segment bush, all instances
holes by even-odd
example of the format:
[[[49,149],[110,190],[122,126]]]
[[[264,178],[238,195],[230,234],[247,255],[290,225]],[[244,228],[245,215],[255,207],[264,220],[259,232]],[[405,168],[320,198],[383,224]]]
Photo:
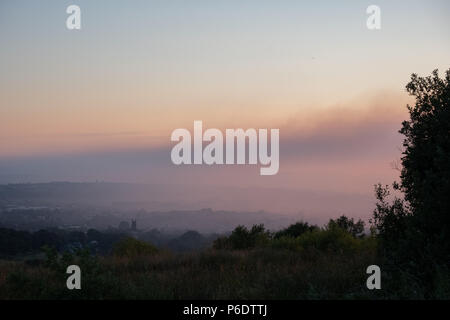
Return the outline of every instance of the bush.
[[[280,247],[284,246],[289,249],[294,249],[300,251],[311,251],[330,252],[334,252],[342,254],[347,253],[355,253],[364,250],[375,249],[376,245],[376,241],[374,237],[361,238],[356,238],[344,230],[338,227],[331,227],[333,228],[322,229],[318,229],[305,233],[299,237],[292,240],[285,237],[275,240],[275,246]]]
[[[283,237],[297,237],[307,232],[317,229],[317,226],[312,226],[305,222],[301,221],[291,225],[288,227],[277,232],[274,237],[275,238],[277,239]]]
[[[126,237],[121,240],[117,243],[115,245],[113,250],[113,254],[117,256],[123,257],[127,257],[131,258],[146,255],[152,255],[158,252],[158,249],[152,245],[148,243],[140,241],[130,237]]]
[[[213,244],[213,248],[218,249],[226,249],[239,250],[252,248],[257,247],[266,246],[270,242],[271,238],[270,232],[266,230],[263,224],[258,225],[254,225],[249,231],[245,226],[239,226],[235,228],[229,237],[221,237],[215,240]]]
[[[355,223],[354,218],[349,218],[344,215],[343,215],[336,219],[337,220],[330,219],[330,220],[327,227],[330,228],[338,227],[352,235],[354,237],[363,237],[364,235],[364,228],[365,222],[360,219],[356,222]]]

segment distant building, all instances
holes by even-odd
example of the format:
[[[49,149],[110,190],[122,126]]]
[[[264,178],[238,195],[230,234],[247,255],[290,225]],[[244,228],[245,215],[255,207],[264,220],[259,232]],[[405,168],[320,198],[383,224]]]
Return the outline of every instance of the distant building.
[[[137,231],[137,224],[135,219],[133,220],[132,218],[131,222],[132,220],[131,230],[133,231]]]

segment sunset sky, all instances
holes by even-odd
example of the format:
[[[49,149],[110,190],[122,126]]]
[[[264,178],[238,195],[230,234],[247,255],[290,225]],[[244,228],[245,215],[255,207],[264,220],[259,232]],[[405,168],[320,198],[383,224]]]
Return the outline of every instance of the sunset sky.
[[[0,8],[0,183],[20,182],[73,181],[115,181],[275,188],[371,195],[374,182],[391,183],[399,174],[391,165],[400,158],[401,137],[397,132],[407,115],[405,105],[412,102],[404,88],[412,73],[428,76],[436,67],[442,73],[450,67],[450,48],[449,1],[223,1],[215,0],[165,1],[41,1],[1,0]],[[258,166],[210,167],[175,167],[170,160],[170,134],[176,127],[192,130],[193,120],[202,120],[205,128],[280,128],[280,170],[277,176],[260,177]],[[66,29],[66,7],[72,4],[80,5],[82,30]],[[381,30],[367,30],[366,7],[376,3],[381,9]],[[302,206],[292,202],[286,210]]]

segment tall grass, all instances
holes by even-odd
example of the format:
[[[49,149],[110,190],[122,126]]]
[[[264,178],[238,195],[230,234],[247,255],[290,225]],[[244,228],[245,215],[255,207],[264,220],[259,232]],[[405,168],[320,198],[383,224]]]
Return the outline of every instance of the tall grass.
[[[71,259],[61,257],[51,263],[30,266],[24,263],[14,262],[0,263],[0,299],[338,299],[383,298],[380,294],[369,291],[365,286],[367,266],[377,262],[374,239],[357,239],[337,231],[321,231],[309,232],[297,238],[284,237],[260,242],[261,246],[239,250],[222,250],[210,249],[199,252],[180,254],[146,249],[138,254],[118,254],[102,257],[78,256]],[[69,291],[66,287],[66,280],[68,276],[65,272],[66,263],[80,264],[82,272],[82,289]],[[134,242],[132,248],[142,248]],[[120,252],[129,252],[122,247]]]
[[[226,238],[222,238],[216,242],[213,248],[187,253],[172,253],[135,240],[125,239],[115,247],[113,254],[106,256],[92,256],[83,251],[76,255],[57,255],[53,250],[47,250],[47,260],[40,263],[10,262],[0,261],[0,299],[353,299],[424,298],[423,291],[407,273],[395,274],[383,269],[383,262],[378,255],[376,236],[356,237],[338,227],[312,228],[297,236],[272,235],[259,225],[249,230],[241,228]],[[366,286],[366,268],[373,263],[382,266],[382,290],[369,290]],[[65,270],[69,264],[78,264],[82,271],[81,280],[82,290],[67,290],[66,285],[67,274]],[[438,277],[440,283],[436,297],[449,298],[449,270],[441,270]]]

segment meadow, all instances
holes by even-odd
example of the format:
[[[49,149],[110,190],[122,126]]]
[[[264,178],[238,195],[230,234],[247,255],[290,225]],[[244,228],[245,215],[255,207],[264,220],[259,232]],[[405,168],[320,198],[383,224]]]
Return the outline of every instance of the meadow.
[[[111,254],[102,256],[92,255],[85,251],[80,251],[76,254],[60,254],[48,248],[44,260],[17,261],[0,261],[0,299],[363,299],[384,298],[383,290],[370,291],[366,286],[366,266],[378,263],[376,241],[373,236],[355,237],[341,228],[308,230],[298,237],[286,236],[277,237],[258,225],[250,230],[239,226],[229,237],[215,241],[213,248],[185,253],[174,253],[134,239],[126,239],[117,244]],[[82,290],[68,290],[66,286],[66,267],[71,264],[78,264],[82,271]],[[241,237],[236,243],[246,244],[246,248],[223,247],[224,242],[234,238]]]

